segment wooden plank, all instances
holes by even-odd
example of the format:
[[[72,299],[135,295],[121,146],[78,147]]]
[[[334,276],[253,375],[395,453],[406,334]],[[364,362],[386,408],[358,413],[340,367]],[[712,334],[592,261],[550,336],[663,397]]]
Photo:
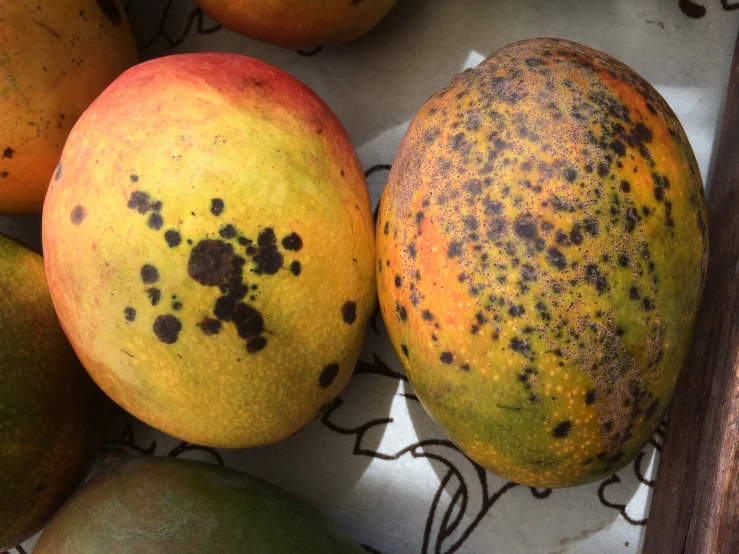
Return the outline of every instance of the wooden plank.
[[[733,57],[727,97],[718,145],[714,175],[708,194],[710,256],[707,280],[692,349],[678,384],[671,409],[650,512],[643,550],[644,554],[739,554],[739,35]]]

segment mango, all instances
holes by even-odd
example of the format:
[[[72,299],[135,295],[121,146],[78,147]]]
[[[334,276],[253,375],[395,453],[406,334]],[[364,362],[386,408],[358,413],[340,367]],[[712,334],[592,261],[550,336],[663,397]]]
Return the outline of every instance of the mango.
[[[364,35],[377,25],[394,6],[397,0],[314,0],[307,2],[300,0],[196,0],[196,4],[208,15],[223,26],[251,38],[285,48],[302,49],[345,43]]]
[[[101,433],[99,422],[102,396],[80,365],[59,324],[48,290],[41,256],[0,234],[0,499],[0,551],[4,551],[24,541],[38,531],[64,501],[84,475],[99,445]]]
[[[94,99],[119,75],[138,61],[137,51],[123,8],[114,0],[56,0],[41,2],[3,2],[0,6],[0,73],[3,77],[0,87],[0,196],[0,214],[40,213],[49,181],[57,165],[66,139],[74,123]]]
[[[377,229],[377,290],[388,332],[420,401],[443,430],[472,460],[507,479],[533,487],[564,487],[595,481],[626,465],[644,446],[667,409],[688,350],[704,284],[708,252],[706,210],[702,181],[688,139],[669,105],[640,75],[608,55],[565,40],[535,39],[506,46],[432,96],[414,118],[402,142],[381,201]]]
[[[206,463],[178,459],[142,456],[128,459],[111,461],[56,514],[41,536],[34,550],[34,554],[56,554],[62,552],[89,554],[124,552],[135,554],[177,554],[187,552],[222,554],[250,552],[265,554],[303,553],[308,554],[338,554],[365,553],[361,546],[311,506],[276,486],[234,470]]]
[[[109,87],[84,114],[71,133],[44,205],[42,237],[52,298],[65,331],[89,374],[114,401],[143,421],[182,440],[218,447],[245,447],[273,443],[296,432],[316,416],[320,408],[339,393],[352,375],[375,299],[373,223],[365,177],[350,139],[330,109],[302,83],[276,68],[247,57],[230,54],[196,54],[159,58],[131,69]]]

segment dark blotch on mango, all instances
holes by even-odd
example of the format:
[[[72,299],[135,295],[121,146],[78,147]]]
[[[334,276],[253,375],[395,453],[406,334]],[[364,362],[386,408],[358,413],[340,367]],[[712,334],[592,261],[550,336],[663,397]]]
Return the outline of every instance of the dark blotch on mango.
[[[352,324],[356,319],[356,303],[353,301],[347,301],[342,307],[341,311],[343,320],[346,324]]]
[[[234,255],[233,246],[221,240],[205,239],[193,247],[190,254],[187,270],[190,277],[204,286],[218,286],[228,281],[231,271],[231,261]]]
[[[140,275],[141,273],[141,278],[144,284],[152,284],[157,282],[160,278],[159,273],[156,267],[150,264],[146,264],[141,268]]]
[[[73,224],[78,225],[84,220],[86,216],[86,212],[84,207],[78,204],[72,211],[70,215],[70,219]]]
[[[333,363],[328,365],[323,369],[319,378],[319,384],[321,388],[328,388],[333,382],[338,374],[339,370],[339,364]]]
[[[177,341],[179,333],[182,329],[182,325],[179,319],[173,315],[168,314],[166,315],[162,315],[157,317],[153,325],[153,329],[154,333],[161,342],[169,345],[173,344]]]

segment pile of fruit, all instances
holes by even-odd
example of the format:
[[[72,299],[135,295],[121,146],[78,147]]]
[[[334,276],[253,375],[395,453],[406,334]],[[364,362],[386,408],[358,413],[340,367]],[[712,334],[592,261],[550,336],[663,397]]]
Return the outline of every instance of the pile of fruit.
[[[295,78],[261,61],[234,54],[204,53],[164,57],[140,64],[124,12],[114,0],[61,0],[48,3],[0,2],[0,65],[6,78],[0,96],[0,212],[7,215],[43,211],[43,257],[5,237],[0,241],[0,551],[18,544],[46,525],[35,552],[242,552],[246,543],[252,552],[363,552],[359,545],[308,505],[272,485],[232,470],[181,460],[108,456],[97,476],[76,491],[99,448],[107,396],[138,419],[181,440],[214,447],[243,448],[277,442],[299,431],[338,395],[351,377],[377,298],[390,337],[419,400],[445,433],[474,461],[509,480],[535,487],[567,487],[597,480],[630,462],[645,445],[668,406],[692,336],[707,267],[708,243],[703,185],[689,142],[670,106],[633,70],[603,53],[560,39],[527,40],[503,48],[432,96],[412,120],[393,165],[375,221],[358,156],[342,124],[318,96]],[[342,43],[368,32],[392,7],[395,0],[297,2],[198,0],[201,8],[218,22],[247,36],[291,49]]]

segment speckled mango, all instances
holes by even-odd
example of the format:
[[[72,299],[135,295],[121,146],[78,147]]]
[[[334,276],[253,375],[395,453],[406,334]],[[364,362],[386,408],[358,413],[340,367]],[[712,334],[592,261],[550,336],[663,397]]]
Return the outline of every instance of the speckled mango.
[[[135,554],[179,554],[186,552],[201,554],[285,554],[293,552],[304,554],[363,554],[364,549],[336,525],[306,503],[274,485],[229,468],[188,460],[144,456],[130,459],[105,461],[102,471],[72,497],[54,517],[40,538],[34,550],[35,554],[73,553],[78,554],[122,553]]]
[[[398,0],[312,0],[308,3],[304,0],[195,0],[205,13],[224,26],[251,38],[285,48],[305,49],[338,44],[350,41],[364,35],[377,25],[393,7]]]
[[[303,84],[278,69],[248,57],[229,54],[196,54],[161,58],[141,64],[125,73],[97,99],[71,132],[44,206],[42,236],[51,293],[64,329],[90,375],[113,400],[141,420],[180,439],[216,447],[246,447],[274,442],[293,434],[315,417],[320,407],[337,395],[351,376],[375,302],[373,222],[366,183],[357,155],[343,127],[327,106]]]
[[[705,202],[701,178],[689,142],[674,113],[656,91],[634,71],[603,53],[563,40],[538,39],[508,45],[431,97],[413,120],[403,140],[380,204],[377,232],[378,295],[389,334],[421,403],[446,433],[471,459],[509,480],[535,487],[565,487],[594,481],[624,466],[644,447],[667,408],[690,343],[705,277],[708,249]]]
[[[28,539],[39,530],[66,499],[74,487],[83,477],[98,449],[102,430],[100,426],[103,396],[80,365],[59,324],[48,290],[42,257],[38,254],[0,234],[0,499],[0,553]]]
[[[96,97],[119,75],[138,61],[137,49],[123,10],[116,0],[39,0],[0,2],[0,164],[0,213],[9,214],[40,212],[50,179],[59,160],[66,138],[77,119]]]

